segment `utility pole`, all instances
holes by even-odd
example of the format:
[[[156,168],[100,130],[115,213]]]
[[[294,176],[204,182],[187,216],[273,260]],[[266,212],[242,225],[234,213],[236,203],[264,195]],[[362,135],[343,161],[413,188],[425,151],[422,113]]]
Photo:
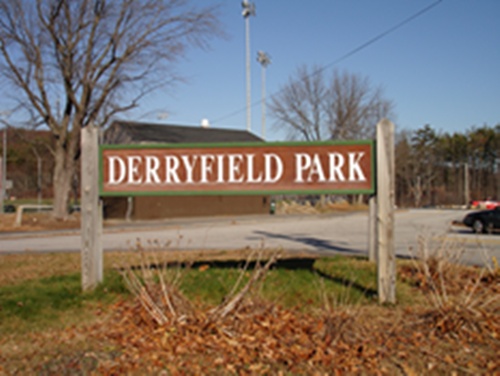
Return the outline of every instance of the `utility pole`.
[[[465,203],[464,203],[466,206],[469,205],[470,199],[469,180],[469,173],[468,162],[464,163],[464,199]]]
[[[266,139],[266,68],[271,62],[269,55],[262,51],[258,51],[257,61],[261,64],[262,68],[262,135],[262,139]]]
[[[249,18],[256,15],[255,10],[255,5],[247,0],[243,0],[242,5],[243,9],[242,14],[245,20],[246,38],[246,121],[247,131],[251,132],[251,83],[250,60],[250,23]]]
[[[5,208],[4,203],[6,197],[7,169],[7,126],[8,125],[4,124],[3,137],[3,144],[2,157],[0,158],[1,164],[0,168],[1,170],[1,180],[0,185],[1,183],[0,194],[0,213],[3,213]]]

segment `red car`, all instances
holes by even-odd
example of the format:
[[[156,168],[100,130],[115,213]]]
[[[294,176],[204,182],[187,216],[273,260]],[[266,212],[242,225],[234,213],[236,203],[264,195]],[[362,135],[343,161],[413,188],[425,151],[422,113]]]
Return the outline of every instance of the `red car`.
[[[487,200],[477,200],[471,202],[470,207],[474,209],[486,209],[490,210],[500,206],[500,202],[499,201]]]

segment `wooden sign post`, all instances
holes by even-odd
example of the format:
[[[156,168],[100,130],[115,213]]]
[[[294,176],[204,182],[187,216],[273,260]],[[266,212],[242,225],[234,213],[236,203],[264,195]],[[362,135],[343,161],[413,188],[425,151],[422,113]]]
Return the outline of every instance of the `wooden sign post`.
[[[376,207],[376,195],[371,195],[369,199],[369,204],[368,227],[368,258],[370,262],[376,262],[377,258],[377,229],[378,227]]]
[[[90,125],[82,129],[81,134],[81,149],[82,153],[81,160],[81,237],[82,241],[81,248],[81,260],[82,288],[84,291],[93,289],[103,280],[102,231],[102,209],[99,204],[99,187],[97,183],[99,180],[99,175],[98,128]]]
[[[394,217],[395,195],[395,162],[394,139],[394,126],[392,122],[384,119],[377,124],[376,134],[377,140],[377,199],[376,203],[377,219],[377,229],[376,233],[377,239],[377,261],[378,295],[380,303],[389,303],[394,304],[396,301],[396,280],[395,259],[394,236]]]
[[[3,161],[1,156],[0,158],[0,213],[3,213],[4,211],[4,205],[5,187],[5,183],[3,173]]]

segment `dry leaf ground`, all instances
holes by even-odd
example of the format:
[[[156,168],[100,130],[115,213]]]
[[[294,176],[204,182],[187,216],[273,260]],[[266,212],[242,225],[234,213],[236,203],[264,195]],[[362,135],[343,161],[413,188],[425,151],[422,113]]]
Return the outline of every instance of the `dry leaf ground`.
[[[72,229],[78,229],[80,226],[80,213],[75,213],[71,214],[66,221],[56,220],[48,212],[32,213],[25,213],[22,217],[22,221],[20,227],[16,223],[16,214],[14,213],[0,214],[0,232],[12,232],[35,231],[51,230]]]

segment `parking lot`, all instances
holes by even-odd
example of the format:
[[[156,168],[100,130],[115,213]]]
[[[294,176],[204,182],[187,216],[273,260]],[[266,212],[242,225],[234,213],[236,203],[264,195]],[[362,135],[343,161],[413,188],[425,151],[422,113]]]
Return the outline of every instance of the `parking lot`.
[[[105,251],[118,250],[131,250],[139,239],[144,246],[150,243],[168,244],[167,249],[198,250],[226,250],[247,248],[281,248],[290,251],[304,251],[317,253],[323,255],[341,254],[366,255],[368,248],[368,214],[364,212],[318,215],[280,215],[183,219],[176,219],[157,222],[145,222],[118,226],[105,229],[103,237],[103,247]],[[438,252],[458,257],[465,262],[471,264],[491,264],[492,256],[500,261],[500,235],[475,235],[467,228],[450,225],[453,221],[462,218],[467,211],[458,210],[421,209],[423,210],[400,210],[396,212],[395,247],[397,254],[402,257],[415,256]],[[0,252],[8,253],[31,252],[80,252],[80,233],[74,230],[69,232],[8,234],[0,235]]]

